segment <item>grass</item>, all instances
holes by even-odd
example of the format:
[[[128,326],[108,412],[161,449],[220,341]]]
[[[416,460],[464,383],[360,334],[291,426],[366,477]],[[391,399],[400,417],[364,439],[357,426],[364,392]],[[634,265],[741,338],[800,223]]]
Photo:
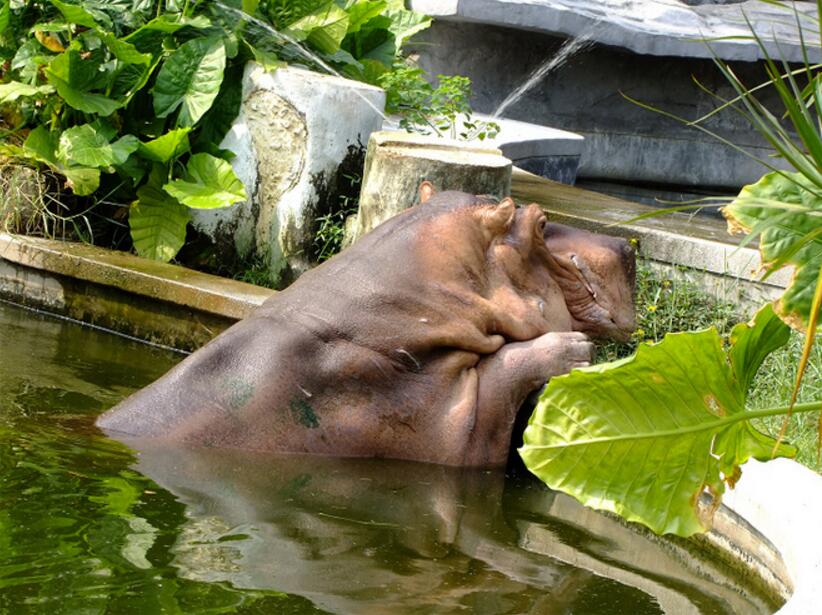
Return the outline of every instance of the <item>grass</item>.
[[[638,327],[629,343],[604,343],[599,345],[596,358],[598,362],[614,360],[632,354],[640,342],[661,340],[667,332],[694,330],[714,326],[725,335],[736,323],[748,320],[748,316],[740,314],[736,305],[718,300],[702,291],[693,283],[675,278],[667,278],[641,263],[638,267],[636,305]],[[802,336],[795,332],[786,346],[771,354],[762,365],[749,395],[748,404],[751,409],[785,406],[789,403],[802,346]],[[817,457],[817,413],[807,413],[792,417],[787,439],[798,448],[797,461],[821,473],[822,465]],[[799,397],[799,403],[822,399],[822,348],[818,344],[813,351]],[[772,417],[757,421],[757,429],[776,437],[782,424],[782,417]]]

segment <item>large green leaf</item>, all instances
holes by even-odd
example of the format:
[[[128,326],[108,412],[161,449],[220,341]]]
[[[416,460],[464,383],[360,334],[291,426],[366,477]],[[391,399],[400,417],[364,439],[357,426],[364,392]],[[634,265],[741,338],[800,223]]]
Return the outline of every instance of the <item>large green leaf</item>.
[[[111,143],[104,132],[91,124],[85,124],[65,130],[60,137],[57,153],[57,159],[67,166],[81,166],[103,168],[121,164],[139,147],[139,140],[133,135],[126,135]]]
[[[521,454],[526,466],[551,488],[564,491],[591,507],[615,512],[629,520],[641,522],[656,532],[687,536],[706,530],[709,524],[697,505],[704,491],[712,493],[717,506],[726,481],[732,484],[739,476],[739,465],[750,458],[769,459],[776,446],[777,455],[792,456],[795,450],[756,431],[748,420],[759,415],[745,409],[746,385],[759,367],[761,352],[753,350],[758,339],[770,347],[787,339],[787,328],[767,305],[757,316],[754,324],[735,328],[729,357],[716,330],[669,334],[658,344],[641,346],[635,356],[615,362],[576,370],[550,381],[526,429]]]
[[[795,268],[791,283],[775,305],[777,313],[790,325],[801,330],[806,329],[822,259],[822,198],[818,195],[820,189],[799,173],[779,173],[773,172],[764,176],[757,182],[742,189],[737,198],[721,210],[728,220],[731,229],[759,233],[759,247],[764,265],[769,272],[790,264]]]
[[[198,153],[191,157],[187,166],[187,176],[185,180],[176,180],[164,185],[164,190],[184,204],[193,208],[208,209],[226,207],[246,199],[247,195],[243,184],[236,176],[230,164],[226,161],[206,153]]]
[[[119,39],[109,32],[99,31],[98,34],[114,56],[119,60],[127,64],[148,64],[151,60],[151,54],[147,53],[142,53],[132,44],[124,40]]]
[[[349,18],[348,30],[348,34],[359,32],[362,27],[372,19],[379,16],[387,7],[387,2],[384,0],[360,0],[349,6],[347,10]]]
[[[415,34],[429,27],[431,23],[431,17],[412,11],[405,9],[402,0],[392,0],[389,4],[389,9],[384,15],[391,20],[391,24],[388,29],[394,36],[396,43],[398,49],[402,47],[406,40]]]
[[[217,96],[223,77],[227,55],[222,40],[218,37],[193,39],[183,44],[166,59],[157,77],[153,92],[155,113],[160,117],[166,117],[180,107],[177,125],[183,127],[193,126],[211,106]]]
[[[100,180],[100,170],[96,168],[80,167],[64,167],[59,170],[66,178],[68,187],[78,196],[88,196],[95,192],[99,186]]]
[[[50,94],[54,92],[54,88],[50,85],[34,86],[19,82],[13,81],[12,82],[0,84],[0,104],[5,103],[13,102],[21,97],[30,97]]]
[[[204,117],[194,145],[195,149],[206,149],[220,144],[230,129],[240,110],[243,90],[242,83],[244,68],[244,63],[233,63],[227,67],[218,97],[212,107]]]
[[[189,150],[189,144],[188,135],[191,129],[189,128],[179,128],[171,131],[153,140],[140,144],[140,155],[152,161],[163,163],[168,163],[172,158],[176,158]]]
[[[96,28],[98,25],[94,17],[81,6],[58,0],[48,0],[54,6],[62,13],[64,18],[70,23],[83,26],[89,28]]]
[[[30,159],[46,165],[65,176],[68,187],[76,194],[80,196],[86,196],[91,194],[99,187],[100,177],[100,172],[97,168],[79,167],[67,167],[59,161],[57,156],[58,144],[58,137],[43,126],[39,126],[32,130],[23,144],[22,153]]]
[[[58,138],[44,126],[41,125],[31,130],[23,144],[23,149],[30,153],[32,158],[50,165],[58,165],[56,151],[58,144]]]
[[[300,41],[307,41],[316,49],[325,54],[331,54],[339,50],[342,41],[348,31],[349,21],[349,16],[347,12],[331,0],[316,10],[288,26],[288,34]]]
[[[93,63],[84,63],[78,52],[74,50],[69,50],[55,57],[45,70],[46,77],[69,106],[86,113],[96,114],[106,117],[122,106],[122,103],[106,96],[89,91],[98,87],[106,80],[105,75],[100,73]]]
[[[138,199],[132,205],[129,211],[129,223],[133,244],[138,254],[144,257],[167,262],[173,258],[184,244],[189,214],[189,210],[155,184],[151,179],[147,184],[137,190]]]

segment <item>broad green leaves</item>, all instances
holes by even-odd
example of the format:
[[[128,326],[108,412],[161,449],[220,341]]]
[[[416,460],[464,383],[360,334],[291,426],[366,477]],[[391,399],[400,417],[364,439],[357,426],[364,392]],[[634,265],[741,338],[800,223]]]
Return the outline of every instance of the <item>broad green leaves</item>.
[[[732,485],[739,476],[739,466],[750,458],[769,459],[777,442],[753,429],[750,418],[777,411],[746,411],[745,406],[747,387],[768,352],[787,341],[788,329],[768,306],[758,313],[754,325],[739,325],[733,331],[727,353],[716,330],[670,334],[659,344],[641,346],[635,356],[608,364],[578,370],[551,380],[530,420],[520,452],[528,468],[552,488],[568,493],[590,507],[616,512],[627,519],[643,523],[656,532],[688,536],[710,527],[697,503],[705,490],[713,495],[717,506],[726,481]],[[793,448],[779,444],[777,455],[793,456]]]
[[[34,86],[19,82],[12,82],[0,84],[0,104],[13,102],[22,97],[31,97],[48,95],[54,92],[54,88],[48,85]]]
[[[766,175],[754,184],[744,187],[737,198],[722,210],[732,229],[759,234],[759,247],[764,265],[769,273],[787,265],[793,265],[795,269],[791,284],[776,304],[776,309],[780,316],[793,327],[804,330],[807,326],[814,294],[822,260],[822,191],[800,173],[773,173]]]
[[[136,151],[140,143],[134,135],[126,135],[111,144],[105,135],[91,124],[85,124],[68,129],[61,134],[56,154],[58,159],[67,166],[73,165],[103,168],[123,164],[132,152]]]
[[[95,85],[99,77],[96,73],[96,69],[84,62],[78,51],[68,50],[53,59],[45,70],[46,77],[67,104],[80,111],[105,117],[109,116],[116,110],[121,107],[121,103],[106,96],[90,91]]]
[[[226,62],[225,48],[222,39],[215,37],[202,39],[193,39],[183,44],[168,57],[157,76],[157,81],[153,89],[154,111],[158,117],[163,118],[180,108],[177,123],[179,127],[189,127],[194,125],[211,106],[219,91]]]
[[[302,18],[289,26],[288,33],[296,39],[301,41],[306,40],[310,41],[313,47],[326,54],[332,54],[340,49],[340,45],[348,30],[349,24],[349,16],[346,11],[331,0],[312,13]]]
[[[189,144],[188,135],[191,128],[179,128],[171,131],[162,136],[144,143],[140,143],[140,152],[142,156],[149,160],[162,163],[167,163],[173,159],[183,154],[189,150]]]
[[[22,148],[21,156],[46,165],[65,176],[67,185],[76,194],[80,196],[90,195],[99,187],[100,177],[99,169],[82,166],[73,166],[69,163],[60,160],[58,154],[58,138],[44,127],[40,126],[30,132]]]
[[[243,201],[247,198],[245,189],[241,181],[237,178],[228,162],[205,153],[192,155],[187,166],[187,175],[185,179],[172,181],[163,187],[172,196],[191,208],[206,209],[224,207]]]
[[[161,173],[155,171],[147,183],[137,190],[138,199],[132,204],[129,214],[129,224],[134,245],[138,253],[144,257],[167,262],[175,256],[185,242],[186,227],[190,217],[188,209],[163,190],[159,184],[162,180]]]

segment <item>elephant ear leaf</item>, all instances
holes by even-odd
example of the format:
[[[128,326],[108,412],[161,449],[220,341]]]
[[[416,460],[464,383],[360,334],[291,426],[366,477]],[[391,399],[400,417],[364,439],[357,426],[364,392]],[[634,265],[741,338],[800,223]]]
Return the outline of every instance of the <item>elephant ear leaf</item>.
[[[159,72],[153,91],[153,102],[156,115],[161,118],[166,117],[180,107],[180,111],[177,121],[178,127],[192,127],[209,110],[217,96],[222,82],[226,61],[226,53],[222,39],[218,37],[208,37],[189,40],[169,55]]]
[[[243,183],[238,179],[229,163],[206,153],[199,153],[192,156],[187,165],[187,174],[185,179],[178,179],[164,185],[163,189],[186,206],[201,209],[209,209],[227,207],[236,203],[246,200],[247,196]]]
[[[139,188],[137,192],[138,199],[131,205],[129,216],[129,225],[134,246],[138,254],[146,258],[168,262],[175,256],[185,242],[186,227],[190,217],[188,209],[162,189],[162,174],[159,170],[161,166],[157,165],[151,175],[148,182]]]
[[[768,304],[761,309],[755,316],[753,324],[737,324],[730,333],[730,346],[729,356],[733,370],[742,391],[747,392],[759,368],[764,360],[770,353],[786,344],[790,336],[790,330],[776,315],[772,306]]]
[[[744,232],[759,236],[759,248],[764,266],[768,274],[786,266],[794,266],[793,278],[784,293],[775,303],[775,311],[783,320],[796,329],[805,330],[809,321],[814,293],[822,264],[822,226],[818,223],[822,212],[822,196],[817,188],[799,173],[774,172],[765,175],[758,182],[744,187],[736,199],[722,209],[732,232]]]
[[[641,346],[634,357],[574,371],[550,381],[529,422],[520,453],[527,467],[551,488],[568,493],[592,508],[614,512],[629,520],[643,523],[655,532],[688,536],[709,529],[709,511],[699,503],[704,491],[711,494],[717,507],[726,482],[732,485],[740,474],[739,466],[750,458],[769,459],[775,447],[778,456],[794,456],[794,449],[756,431],[749,422],[754,414],[745,410],[746,387],[765,355],[755,348],[757,341],[775,332],[778,340],[785,340],[788,328],[771,313],[764,312],[751,324],[736,328],[727,352],[716,329],[670,334],[659,344]]]

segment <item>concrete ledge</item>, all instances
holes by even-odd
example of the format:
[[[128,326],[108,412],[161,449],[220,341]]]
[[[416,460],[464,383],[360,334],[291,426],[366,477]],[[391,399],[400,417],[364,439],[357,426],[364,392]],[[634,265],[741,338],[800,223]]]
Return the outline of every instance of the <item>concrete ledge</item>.
[[[726,493],[723,499],[724,505],[737,514],[766,538],[779,552],[793,588],[792,596],[779,611],[778,615],[806,615],[819,612],[822,599],[822,530],[819,523],[822,518],[822,476],[788,459],[777,459],[764,463],[751,460],[742,467],[743,477],[734,489]],[[732,545],[740,545],[736,539],[739,533],[718,528],[710,535],[728,537]],[[742,544],[742,556],[752,552]]]
[[[746,18],[750,20],[772,57],[801,63],[802,53],[793,10],[794,3],[800,14],[813,15],[816,9],[812,2],[786,2],[787,7],[780,9],[757,0],[726,4],[708,3],[694,6],[675,0],[411,0],[410,4],[413,9],[442,19],[480,23],[575,37],[585,37],[602,44],[625,48],[637,53],[649,55],[712,58],[714,54],[725,60],[755,61],[763,56],[756,42],[751,40]],[[819,61],[818,30],[811,18],[806,17],[802,26],[811,63]],[[703,40],[721,38],[712,41],[709,49]]]
[[[744,307],[752,307],[764,300],[772,300],[781,294],[789,282],[790,272],[783,270],[761,282],[761,260],[757,249],[750,247],[739,247],[737,238],[728,235],[724,221],[711,217],[673,213],[628,224],[623,223],[656,208],[565,185],[545,179],[515,168],[512,178],[512,191],[514,198],[521,202],[535,202],[542,206],[550,220],[595,231],[635,239],[639,242],[641,256],[651,261],[651,266],[674,275],[684,275],[718,298],[739,303]],[[678,271],[679,267],[687,267],[688,271]]]
[[[246,316],[274,292],[268,289],[114,251],[87,245],[0,233],[0,297],[163,345],[183,350],[195,350],[237,320]]]

